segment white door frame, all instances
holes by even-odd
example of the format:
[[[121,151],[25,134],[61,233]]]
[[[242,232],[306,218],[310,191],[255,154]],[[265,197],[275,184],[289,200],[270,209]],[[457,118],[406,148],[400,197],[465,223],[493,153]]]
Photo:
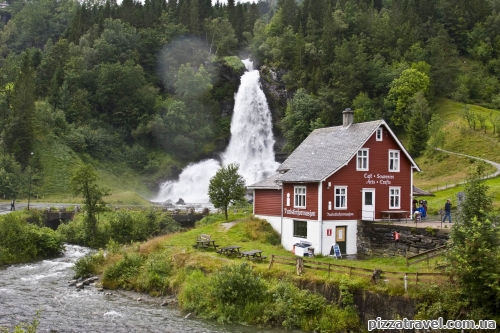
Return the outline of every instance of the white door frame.
[[[362,220],[367,220],[374,221],[375,217],[375,188],[363,188],[362,191],[362,212],[361,216]],[[371,197],[372,201],[371,204],[366,204],[365,199],[366,199],[366,195],[367,193],[371,193]]]

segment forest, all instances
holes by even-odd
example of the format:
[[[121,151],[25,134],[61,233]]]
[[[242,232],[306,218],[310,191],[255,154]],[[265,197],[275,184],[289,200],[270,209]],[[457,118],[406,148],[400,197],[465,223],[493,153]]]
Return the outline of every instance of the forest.
[[[34,0],[30,1],[8,0],[0,9],[0,193],[6,198],[26,197],[27,181],[36,188],[44,186],[44,168],[39,147],[51,145],[65,146],[86,161],[105,161],[125,164],[136,173],[154,175],[158,180],[169,178],[171,165],[184,165],[215,152],[229,137],[230,114],[222,111],[225,105],[232,103],[238,84],[221,76],[223,66],[241,70],[236,57],[249,56],[259,66],[278,74],[287,92],[287,100],[273,109],[275,128],[286,140],[285,151],[292,151],[313,129],[340,124],[344,108],[354,108],[356,122],[384,118],[395,131],[407,135],[409,152],[416,158],[425,147],[428,137],[428,126],[440,122],[433,115],[433,105],[438,98],[482,105],[494,109],[500,108],[500,0],[288,0],[248,2],[199,0],[124,0],[119,4],[115,1]],[[500,129],[500,116],[491,113],[490,122]]]

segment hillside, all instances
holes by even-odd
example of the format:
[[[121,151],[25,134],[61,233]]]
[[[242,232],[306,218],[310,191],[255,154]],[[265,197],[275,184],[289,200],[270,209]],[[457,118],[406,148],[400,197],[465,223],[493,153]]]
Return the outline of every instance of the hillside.
[[[467,129],[460,120],[460,105],[479,105],[494,109],[500,106],[498,27],[495,23],[500,15],[496,3],[483,1],[462,2],[436,1],[414,2],[347,0],[260,1],[256,3],[227,2],[223,4],[202,0],[131,2],[84,2],[39,0],[29,1],[12,0],[0,12],[0,170],[2,174],[0,193],[6,198],[27,198],[31,182],[34,194],[40,197],[68,196],[68,180],[74,167],[81,162],[92,164],[98,171],[104,184],[117,194],[131,191],[148,198],[154,195],[160,182],[173,178],[189,163],[213,156],[224,149],[229,137],[234,97],[243,69],[238,58],[250,56],[269,82],[278,80],[277,99],[270,102],[275,130],[285,151],[291,151],[315,128],[339,125],[344,108],[354,108],[357,122],[383,118],[401,136],[406,136],[410,153],[417,158],[424,152],[427,129],[434,109],[446,120],[444,148],[495,157],[497,139],[490,133],[500,126],[493,120],[483,131]],[[421,166],[431,165],[422,176],[422,187],[432,187],[437,176],[445,183],[462,177],[464,171],[444,166],[438,157],[419,159]],[[482,115],[490,114],[487,108],[471,107],[467,111]],[[451,165],[464,164],[449,158]],[[484,118],[478,117],[477,129]]]

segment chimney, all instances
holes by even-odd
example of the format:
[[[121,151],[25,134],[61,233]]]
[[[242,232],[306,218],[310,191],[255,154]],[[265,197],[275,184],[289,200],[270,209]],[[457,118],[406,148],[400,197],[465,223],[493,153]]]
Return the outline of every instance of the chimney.
[[[350,108],[346,108],[343,112],[343,127],[347,127],[351,125],[353,122],[353,117],[354,111]]]

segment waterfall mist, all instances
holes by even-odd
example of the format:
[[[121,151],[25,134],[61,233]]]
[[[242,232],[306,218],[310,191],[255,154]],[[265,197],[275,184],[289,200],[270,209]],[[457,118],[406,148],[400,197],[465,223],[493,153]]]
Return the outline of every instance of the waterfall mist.
[[[247,59],[242,61],[248,70],[242,75],[240,86],[235,97],[235,104],[231,124],[231,139],[225,152],[220,156],[224,166],[233,163],[239,163],[239,171],[248,186],[263,179],[274,173],[280,164],[275,161],[273,146],[275,142],[272,131],[272,121],[266,98],[260,86],[260,78],[258,70],[254,70],[252,62]],[[221,166],[217,160],[209,159],[197,163],[188,165],[181,173],[178,181],[167,181],[160,186],[160,190],[155,202],[164,202],[169,200],[175,203],[180,197],[187,203],[209,203],[208,191],[209,181]]]

